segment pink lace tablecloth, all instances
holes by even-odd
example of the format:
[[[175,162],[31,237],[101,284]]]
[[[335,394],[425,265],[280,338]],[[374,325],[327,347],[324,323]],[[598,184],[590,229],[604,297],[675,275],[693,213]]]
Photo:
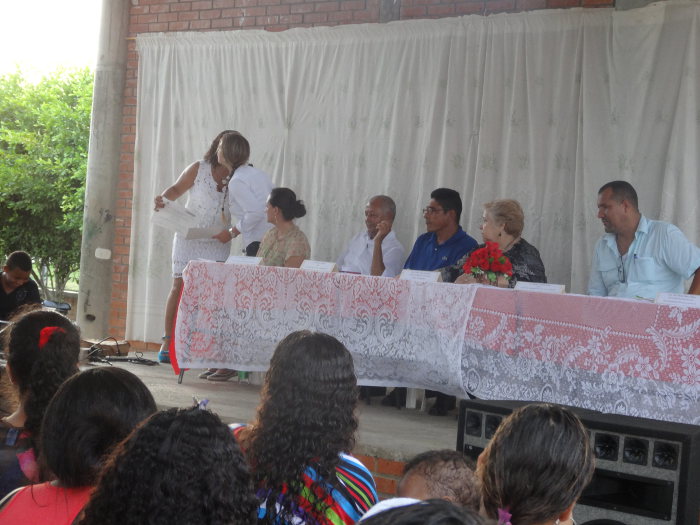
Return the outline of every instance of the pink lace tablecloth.
[[[176,363],[183,368],[223,367],[257,371],[266,370],[276,343],[291,331],[307,329],[331,333],[352,351],[360,384],[429,388],[464,397],[468,391],[480,398],[549,401],[608,412],[696,424],[700,423],[700,310],[656,305],[643,302],[571,295],[555,295],[440,283],[423,283],[336,273],[332,274],[282,268],[191,262],[184,272],[184,285],[175,332]]]

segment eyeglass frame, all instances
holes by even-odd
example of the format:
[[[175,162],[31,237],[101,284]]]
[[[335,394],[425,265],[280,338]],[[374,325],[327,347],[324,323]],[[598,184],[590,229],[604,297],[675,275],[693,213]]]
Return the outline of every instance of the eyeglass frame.
[[[422,209],[423,216],[424,215],[432,215],[437,213],[441,211],[441,212],[446,213],[451,210],[444,208],[435,208],[431,206],[428,206]]]

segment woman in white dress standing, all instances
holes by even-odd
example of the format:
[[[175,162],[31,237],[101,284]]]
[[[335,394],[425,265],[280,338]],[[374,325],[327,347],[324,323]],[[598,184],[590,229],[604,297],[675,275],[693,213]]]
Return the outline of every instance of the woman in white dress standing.
[[[185,240],[179,233],[175,234],[172,253],[172,262],[173,284],[168,296],[166,304],[162,344],[158,356],[160,362],[169,363],[169,348],[174,319],[183,284],[182,271],[190,260],[200,258],[221,261],[226,260],[230,252],[230,236],[228,232],[230,221],[228,182],[230,178],[230,169],[219,162],[217,158],[217,150],[221,137],[228,133],[238,133],[228,129],[218,134],[209,147],[202,160],[194,162],[185,169],[173,185],[154,198],[156,212],[165,206],[164,199],[173,201],[189,191],[186,208],[196,214],[199,222],[197,226],[202,228],[220,225],[223,235],[219,234],[210,239]]]

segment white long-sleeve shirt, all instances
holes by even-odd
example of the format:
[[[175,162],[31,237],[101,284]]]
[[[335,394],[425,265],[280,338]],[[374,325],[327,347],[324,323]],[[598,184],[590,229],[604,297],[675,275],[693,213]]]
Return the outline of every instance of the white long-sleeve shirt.
[[[370,275],[372,260],[374,249],[374,240],[370,239],[367,231],[363,231],[352,238],[344,252],[337,261],[338,268],[342,271],[359,273],[365,275]],[[405,252],[403,247],[396,237],[392,230],[382,241],[382,255],[385,268],[382,276],[389,277],[393,277],[399,274],[403,267],[405,259]]]
[[[250,165],[245,165],[238,168],[234,173],[229,186],[230,195],[229,197],[231,214],[236,218],[236,228],[240,231],[243,238],[244,247],[255,241],[261,242],[263,235],[273,226],[267,222],[266,213],[266,202],[269,195],[274,186],[270,176],[266,173]]]

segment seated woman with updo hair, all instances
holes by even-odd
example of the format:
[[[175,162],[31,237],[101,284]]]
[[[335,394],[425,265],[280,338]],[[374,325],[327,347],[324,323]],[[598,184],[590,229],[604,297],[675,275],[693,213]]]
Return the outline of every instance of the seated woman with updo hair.
[[[328,334],[300,331],[288,335],[277,346],[267,371],[255,422],[248,426],[231,426],[251,466],[254,485],[260,505],[258,515],[259,523],[280,524],[354,524],[377,500],[376,488],[371,474],[360,461],[348,454],[353,449],[358,422],[355,414],[358,398],[358,392],[352,356],[338,340]]]
[[[503,253],[511,261],[513,269],[513,275],[509,282],[500,281],[498,286],[507,286],[514,287],[517,281],[547,283],[544,265],[536,248],[521,237],[524,226],[524,213],[518,201],[510,199],[490,201],[483,205],[484,210],[482,218],[481,231],[484,243],[489,242],[496,242]],[[464,274],[463,266],[471,254],[471,251],[455,263],[456,264],[440,269],[443,282],[454,282],[460,284],[477,283],[473,276]],[[477,249],[485,246],[481,244]]]
[[[294,223],[293,219],[303,217],[306,213],[306,209],[302,201],[297,200],[295,192],[288,188],[274,188],[268,198],[266,210],[268,222],[275,226],[266,232],[263,238],[257,255],[263,259],[263,264],[267,266],[282,266],[294,268],[299,268],[304,260],[310,257],[310,247],[307,237]]]
[[[483,508],[487,517],[498,519],[499,525],[546,525],[575,524],[572,517],[573,509],[583,490],[590,481],[594,470],[594,459],[588,433],[579,418],[567,408],[549,404],[531,404],[520,408],[504,419],[478,460],[477,475],[481,483]]]

